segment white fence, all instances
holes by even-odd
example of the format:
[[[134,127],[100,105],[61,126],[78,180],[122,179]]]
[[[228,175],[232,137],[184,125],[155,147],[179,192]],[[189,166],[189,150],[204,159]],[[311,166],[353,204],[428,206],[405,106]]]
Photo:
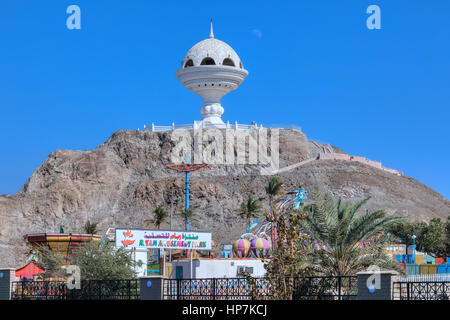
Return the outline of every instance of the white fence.
[[[416,275],[398,276],[396,280],[394,281],[403,282],[450,282],[450,274],[431,274],[427,275]]]
[[[144,124],[144,131],[159,132],[178,130],[184,130],[206,128],[204,129],[212,128],[227,129],[246,130],[262,128],[264,127],[261,123],[259,126],[255,123],[251,124],[241,124],[236,121],[233,125],[228,122],[225,124],[205,124],[200,121],[194,121],[194,124],[185,124],[175,125],[173,122],[171,126],[157,126],[152,123],[152,125],[148,127]],[[277,128],[282,129],[280,128],[296,130],[301,132],[301,128],[297,126],[293,125],[285,125],[287,126],[279,125],[275,125],[264,128]]]

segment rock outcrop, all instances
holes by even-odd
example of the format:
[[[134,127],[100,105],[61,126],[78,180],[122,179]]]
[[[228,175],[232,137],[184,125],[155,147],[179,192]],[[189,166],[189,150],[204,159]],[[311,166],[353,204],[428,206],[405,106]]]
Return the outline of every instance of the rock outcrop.
[[[27,249],[22,240],[23,234],[39,232],[57,232],[62,224],[67,232],[82,232],[83,226],[87,220],[99,222],[100,229],[104,232],[110,227],[143,227],[156,205],[162,203],[169,207],[171,193],[178,201],[174,207],[174,228],[183,229],[183,222],[177,213],[184,207],[184,176],[166,168],[164,164],[170,162],[170,156],[175,144],[171,138],[171,132],[149,132],[122,130],[116,132],[105,142],[94,150],[86,151],[58,150],[50,154],[46,160],[31,176],[15,196],[8,195],[0,196],[0,267],[19,267],[23,262]],[[371,196],[366,208],[380,208],[392,213],[396,212],[418,219],[427,219],[435,217],[446,218],[450,213],[450,204],[448,200],[413,178],[395,175],[359,162],[338,160],[316,160],[279,174],[287,190],[302,186],[308,190],[318,188],[345,199],[359,199]],[[197,207],[197,213],[190,225],[192,229],[212,231],[216,243],[230,242],[245,230],[246,222],[239,217],[238,210],[241,202],[251,194],[264,196],[264,186],[271,177],[261,175],[261,168],[257,165],[212,165],[210,170],[191,174],[191,205]],[[280,130],[280,167],[285,167],[315,157],[320,153],[327,152],[345,153],[340,149],[311,142],[302,132],[291,130]],[[165,223],[162,228],[169,227]]]

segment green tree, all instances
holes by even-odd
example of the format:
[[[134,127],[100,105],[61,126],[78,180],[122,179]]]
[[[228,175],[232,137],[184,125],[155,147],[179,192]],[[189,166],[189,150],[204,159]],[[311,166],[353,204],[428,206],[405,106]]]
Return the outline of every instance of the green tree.
[[[450,223],[448,218],[446,224],[439,219],[435,218],[428,223],[421,221],[402,221],[393,224],[388,228],[388,232],[391,234],[393,239],[405,239],[407,245],[413,245],[412,235],[415,234],[417,239],[415,241],[417,250],[442,256],[447,255],[449,246]]]
[[[248,199],[241,204],[240,212],[240,216],[243,218],[247,219],[250,224],[251,220],[251,219],[255,218],[258,214],[259,211],[261,210],[262,206],[260,199],[258,197],[251,195],[249,195]]]
[[[90,234],[93,235],[98,233],[100,231],[97,229],[98,223],[92,223],[88,220],[84,226],[84,231],[86,234]]]
[[[45,273],[40,275],[43,279],[59,279],[67,277],[65,271],[62,267],[67,264],[66,257],[60,252],[51,250],[50,248],[42,246],[32,249],[38,257],[37,265],[45,270]]]
[[[387,230],[390,235],[391,240],[404,243],[408,246],[414,243],[412,237],[413,233],[416,237],[415,243],[418,248],[422,238],[422,235],[426,227],[426,222],[409,221],[405,220],[400,220],[388,226]]]
[[[168,214],[167,212],[162,205],[158,205],[154,211],[153,210],[154,215],[152,219],[143,221],[146,223],[153,223],[157,229],[160,229],[160,225],[164,222],[166,221]]]
[[[394,223],[392,223],[388,228],[387,226],[387,231],[389,234],[390,238],[392,242],[404,243],[407,245],[413,233],[413,224],[407,221],[399,221]]]
[[[417,250],[442,256],[444,255],[446,249],[447,231],[446,224],[438,218],[432,218],[429,223],[425,226],[423,231],[418,238]]]
[[[271,241],[273,246],[275,243],[275,237],[274,230],[276,225],[276,221],[275,223],[276,218],[275,213],[276,209],[274,205],[274,201],[275,197],[283,194],[284,193],[282,188],[283,184],[283,183],[279,178],[278,176],[273,176],[265,188],[266,194],[268,195],[269,199],[269,206],[270,210],[269,215],[269,219],[273,220],[271,227]]]
[[[195,209],[193,207],[189,207],[186,211],[186,209],[183,209],[180,213],[184,221],[186,228],[187,231],[188,227],[188,222],[196,213]]]
[[[272,207],[273,205],[273,201],[276,196],[283,194],[283,188],[282,190],[283,183],[279,178],[278,176],[273,176],[265,188],[266,192],[269,197],[269,206]]]
[[[300,233],[301,221],[307,217],[301,210],[296,210],[292,207],[281,206],[278,197],[284,195],[283,184],[277,176],[273,176],[266,187],[266,192],[269,196],[270,212],[267,216],[267,220],[272,223],[272,258],[264,265],[267,272],[267,277],[275,281],[273,288],[273,298],[278,300],[292,299],[295,287],[294,282],[294,277],[301,277],[307,275],[311,270],[311,263],[309,253],[311,250],[309,243],[305,243]],[[277,239],[273,235],[274,226],[276,226],[277,234]]]
[[[394,269],[401,271],[391,258],[382,252],[387,243],[386,228],[390,224],[403,218],[395,216],[387,216],[384,210],[367,211],[362,214],[357,214],[369,198],[360,201],[344,202],[340,199],[336,201],[329,195],[316,194],[313,202],[303,208],[308,218],[302,221],[302,230],[313,242],[316,248],[311,252],[314,263],[314,269],[321,274],[330,276],[345,275],[354,275],[358,272],[367,269],[370,265],[375,265],[382,269]],[[363,242],[363,247],[359,246]]]
[[[132,258],[130,251],[124,248],[115,248],[114,244],[106,242],[102,244],[102,243],[96,241],[92,241],[87,243],[79,249],[71,259],[71,264],[79,266],[82,280],[109,280],[130,279],[136,277],[135,267],[139,266],[141,264],[135,264]]]
[[[308,274],[311,270],[311,262],[309,253],[312,249],[309,243],[304,242],[300,234],[299,229],[302,220],[306,219],[306,215],[303,214],[301,210],[295,210],[292,208],[277,207],[273,205],[272,214],[268,220],[277,225],[277,232],[278,236],[276,240],[277,244],[272,250],[272,258],[265,266],[267,273],[267,278],[275,280],[273,298],[279,300],[292,300],[295,288],[294,281],[294,277],[302,277]]]

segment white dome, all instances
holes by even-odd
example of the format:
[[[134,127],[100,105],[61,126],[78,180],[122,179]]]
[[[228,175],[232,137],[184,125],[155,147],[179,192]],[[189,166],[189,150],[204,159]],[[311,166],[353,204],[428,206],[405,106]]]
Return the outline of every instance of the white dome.
[[[224,123],[221,117],[224,111],[220,101],[223,96],[233,90],[237,89],[242,82],[248,76],[248,71],[244,69],[241,60],[234,50],[229,45],[224,42],[214,38],[211,22],[211,30],[209,38],[202,41],[194,45],[188,52],[184,58],[180,68],[176,71],[175,75],[186,88],[201,96],[203,104],[200,110],[202,117],[202,124],[212,125],[219,127],[223,127]]]
[[[220,40],[211,37],[202,41],[201,41],[196,44],[189,50],[184,58],[182,63],[181,68],[204,65],[218,65],[233,66],[237,68],[243,69],[242,63],[239,57],[232,47]]]

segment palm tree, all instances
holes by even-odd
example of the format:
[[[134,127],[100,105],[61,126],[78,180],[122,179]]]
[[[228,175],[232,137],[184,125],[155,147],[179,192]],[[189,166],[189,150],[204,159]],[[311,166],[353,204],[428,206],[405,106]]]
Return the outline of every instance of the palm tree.
[[[308,216],[301,224],[301,229],[313,242],[316,248],[312,253],[315,270],[325,275],[331,276],[342,275],[354,275],[358,272],[364,270],[370,266],[375,265],[381,268],[390,268],[399,269],[393,261],[382,251],[387,241],[386,228],[392,223],[398,221],[403,218],[396,216],[387,216],[386,212],[382,210],[368,211],[360,215],[356,214],[369,199],[345,203],[340,199],[335,202],[330,196],[317,195],[317,199],[314,203],[304,206],[304,213]]]
[[[98,223],[92,223],[88,220],[84,226],[84,231],[86,234],[90,234],[92,235],[98,233],[98,231],[97,227]]]
[[[158,205],[154,211],[153,210],[154,216],[152,219],[146,220],[143,222],[148,223],[153,223],[157,229],[160,229],[160,225],[166,220],[168,214],[167,212],[162,205]]]
[[[247,219],[250,224],[251,220],[251,219],[256,217],[258,212],[262,208],[262,204],[261,203],[260,198],[257,197],[252,195],[249,195],[248,199],[241,204],[240,213],[241,217]]]
[[[275,213],[276,215],[274,204],[274,198],[275,196],[283,194],[283,192],[282,188],[283,182],[281,181],[280,180],[278,176],[273,176],[266,187],[265,188],[266,192],[269,197],[269,206],[273,216],[271,219],[273,221],[274,219]],[[271,224],[271,240],[273,248],[275,248],[274,243],[275,245],[274,224],[273,222]]]
[[[266,187],[265,186],[266,193],[267,193],[269,197],[270,207],[274,206],[273,205],[273,200],[275,196],[280,195],[283,193],[282,187],[283,183],[284,182],[280,181],[278,176],[273,176]]]
[[[196,214],[195,209],[193,207],[189,207],[187,210],[185,209],[180,212],[180,213],[183,218],[185,222],[186,228],[186,230],[189,230],[189,222],[190,218]]]

